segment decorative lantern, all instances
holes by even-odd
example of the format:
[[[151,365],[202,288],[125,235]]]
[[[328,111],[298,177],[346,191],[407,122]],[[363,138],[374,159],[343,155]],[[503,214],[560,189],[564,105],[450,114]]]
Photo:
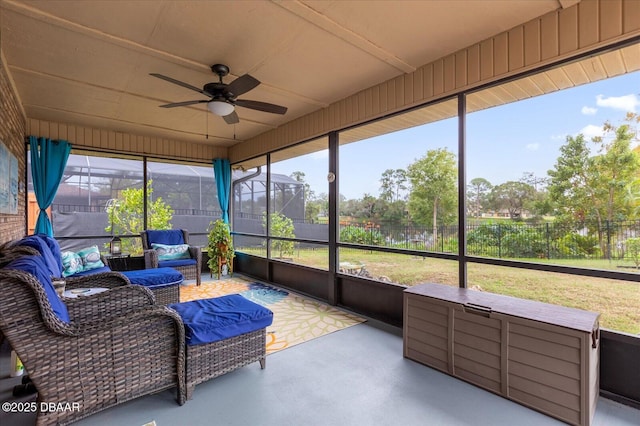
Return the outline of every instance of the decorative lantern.
[[[121,240],[119,237],[115,236],[111,239],[110,244],[110,253],[113,255],[120,254],[121,252]]]

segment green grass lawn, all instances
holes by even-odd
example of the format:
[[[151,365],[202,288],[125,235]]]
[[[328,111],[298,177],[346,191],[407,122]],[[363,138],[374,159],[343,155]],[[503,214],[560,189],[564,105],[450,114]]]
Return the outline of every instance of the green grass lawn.
[[[578,308],[601,313],[601,327],[633,334],[640,334],[640,283],[531,270],[470,263],[468,267],[468,287],[477,286],[484,291]],[[373,278],[386,280],[408,286],[428,282],[458,286],[458,263],[454,261],[387,253],[348,249],[341,251],[340,262],[363,263]],[[297,250],[292,257],[292,262],[323,269],[328,269],[328,257],[326,249],[305,250]],[[613,269],[617,267],[615,261],[597,260],[553,260],[544,262],[564,265],[600,269]],[[540,262],[540,259],[519,259]],[[635,269],[623,269],[630,272]]]

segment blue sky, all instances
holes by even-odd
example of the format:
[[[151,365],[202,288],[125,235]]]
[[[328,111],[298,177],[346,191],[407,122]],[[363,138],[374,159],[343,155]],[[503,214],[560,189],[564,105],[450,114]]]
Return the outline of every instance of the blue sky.
[[[640,71],[625,75],[473,113],[467,116],[467,180],[482,176],[494,185],[511,180],[519,180],[526,171],[538,177],[546,177],[547,171],[553,167],[567,135],[583,134],[589,138],[601,133],[603,124],[607,119],[615,125],[621,124],[627,111],[640,113]],[[364,193],[378,195],[381,173],[388,168],[404,168],[431,149],[444,147],[457,155],[457,119],[449,119],[342,146],[340,150],[340,193],[349,198],[361,198]],[[307,181],[316,193],[329,192],[326,177],[328,169],[327,155],[325,151],[273,165],[273,172],[288,174],[297,170],[304,171]]]

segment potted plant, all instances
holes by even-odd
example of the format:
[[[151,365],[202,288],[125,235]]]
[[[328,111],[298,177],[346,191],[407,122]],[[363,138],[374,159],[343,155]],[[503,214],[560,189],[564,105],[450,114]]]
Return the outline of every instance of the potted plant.
[[[216,271],[219,280],[222,268],[226,263],[230,275],[233,269],[232,264],[235,253],[232,242],[229,225],[225,223],[221,218],[210,223],[209,227],[207,251],[209,259],[208,264],[211,274]]]

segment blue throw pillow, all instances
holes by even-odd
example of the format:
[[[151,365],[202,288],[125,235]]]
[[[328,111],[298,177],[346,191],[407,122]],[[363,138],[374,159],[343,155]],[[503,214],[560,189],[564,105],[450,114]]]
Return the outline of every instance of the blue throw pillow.
[[[78,256],[82,259],[83,267],[83,271],[86,271],[94,269],[102,268],[105,266],[101,259],[101,256],[97,245],[85,248],[77,252]]]
[[[188,259],[190,258],[189,248],[188,244],[171,245],[152,243],[152,248],[158,252],[158,260],[165,260]]]
[[[12,269],[26,272],[36,277],[44,289],[53,311],[62,321],[68,323],[70,320],[67,308],[56,292],[51,281],[51,277],[47,266],[42,256],[22,256],[6,266],[7,269]]]
[[[62,253],[62,262],[64,269],[62,275],[66,277],[73,275],[79,272],[82,272],[84,267],[82,259],[78,254],[70,251],[66,251]]]

